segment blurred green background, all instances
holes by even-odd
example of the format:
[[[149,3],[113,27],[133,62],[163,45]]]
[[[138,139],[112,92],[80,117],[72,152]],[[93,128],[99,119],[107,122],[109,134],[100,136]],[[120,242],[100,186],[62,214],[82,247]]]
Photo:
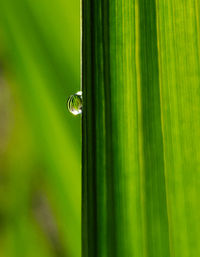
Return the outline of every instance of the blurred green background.
[[[78,0],[71,1],[67,0],[0,0],[0,7],[0,257],[40,257],[55,256],[80,257],[81,253],[81,143],[81,117],[74,117],[66,110],[66,98],[80,89],[80,4]]]

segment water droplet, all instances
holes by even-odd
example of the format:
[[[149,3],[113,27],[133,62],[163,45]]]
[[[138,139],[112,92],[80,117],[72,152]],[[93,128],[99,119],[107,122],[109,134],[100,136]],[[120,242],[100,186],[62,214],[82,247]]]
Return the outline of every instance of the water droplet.
[[[67,105],[69,112],[73,114],[73,115],[77,115],[82,113],[82,92],[80,91],[76,93],[77,94],[72,95],[68,98]]]

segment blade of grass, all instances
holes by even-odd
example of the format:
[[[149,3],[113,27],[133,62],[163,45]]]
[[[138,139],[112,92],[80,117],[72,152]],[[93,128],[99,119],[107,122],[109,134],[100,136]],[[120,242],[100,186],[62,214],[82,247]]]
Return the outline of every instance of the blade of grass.
[[[200,79],[199,8],[198,2],[166,1],[161,0],[149,1],[145,0],[139,1],[118,0],[108,1],[92,1],[83,1],[83,96],[84,100],[83,117],[83,215],[82,252],[84,257],[100,256],[155,256],[182,256],[186,257],[199,254],[200,248],[198,242],[200,237],[199,208],[199,168],[200,152],[198,139],[200,135],[200,102],[199,91]]]
[[[200,253],[199,238],[200,240],[200,224],[199,220],[200,216],[199,207],[200,185],[200,151],[199,147],[200,129],[200,96],[199,92],[200,80],[200,52],[199,29],[200,20],[199,17],[199,2],[195,1],[191,2],[185,2],[179,1],[176,4],[172,1],[168,1],[165,5],[163,1],[157,1],[157,15],[159,55],[160,81],[160,89],[162,116],[163,139],[167,195],[169,224],[170,238],[170,248],[172,256],[198,256]]]

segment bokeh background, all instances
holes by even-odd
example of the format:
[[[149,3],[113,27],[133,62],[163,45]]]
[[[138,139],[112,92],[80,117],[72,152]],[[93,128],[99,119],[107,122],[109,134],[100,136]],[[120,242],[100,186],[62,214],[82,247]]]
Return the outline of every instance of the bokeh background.
[[[81,118],[72,116],[66,109],[66,98],[80,89],[80,5],[79,0],[0,0],[0,7],[0,257],[80,257],[81,245]]]

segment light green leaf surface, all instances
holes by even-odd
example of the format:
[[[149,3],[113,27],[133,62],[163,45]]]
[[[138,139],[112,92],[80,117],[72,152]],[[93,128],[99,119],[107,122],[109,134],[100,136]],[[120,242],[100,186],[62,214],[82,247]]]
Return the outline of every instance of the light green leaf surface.
[[[83,116],[83,226],[82,247],[83,257],[105,257],[118,256],[129,257],[133,256],[142,257],[191,257],[200,255],[200,150],[199,146],[200,130],[200,20],[199,15],[200,5],[199,1],[165,0],[140,0],[131,1],[127,0],[93,1],[83,1],[83,97],[84,101]]]

